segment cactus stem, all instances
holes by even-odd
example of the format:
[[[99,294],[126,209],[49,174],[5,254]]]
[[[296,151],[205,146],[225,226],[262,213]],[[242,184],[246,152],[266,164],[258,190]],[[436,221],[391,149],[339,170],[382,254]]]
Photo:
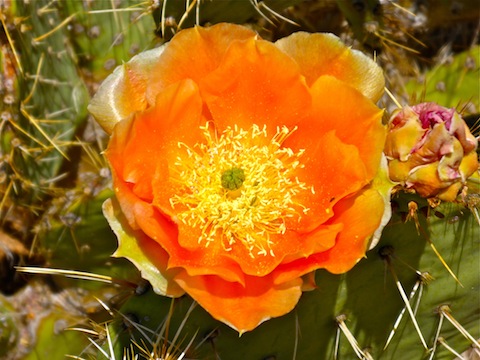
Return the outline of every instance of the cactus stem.
[[[471,194],[468,194],[468,189],[466,185],[464,188],[465,193],[467,193],[464,197],[464,202],[473,214],[479,225],[480,227],[480,217],[478,209],[478,207],[480,204],[480,195],[475,193]],[[472,177],[471,181],[473,182],[477,180]],[[477,187],[479,185],[477,181]],[[462,194],[463,196],[463,192],[462,190]]]
[[[114,354],[113,344],[109,330],[108,324],[105,324],[105,328],[107,339],[108,346],[109,352],[111,355],[110,357],[106,354],[104,350],[95,343],[93,341],[93,344],[97,346],[108,359],[113,359],[115,352]]]
[[[219,336],[219,332],[218,328],[214,328],[213,330],[209,331],[203,336],[202,340],[199,341],[194,349],[195,350],[202,346],[205,342],[211,343],[211,347],[215,357],[215,359],[219,359],[220,357],[215,347],[215,339]]]
[[[295,312],[295,338],[293,354],[293,360],[296,360],[298,347],[298,343],[300,335],[300,326],[297,312]]]
[[[384,260],[388,259],[391,255],[392,257],[394,253],[394,249],[393,246],[387,245],[388,246],[384,246],[379,249],[378,252],[381,258]]]
[[[432,349],[429,351],[431,351],[430,355],[429,360],[433,360],[436,350],[438,342],[439,336],[440,338],[440,333],[443,323],[444,316],[442,312],[440,311],[439,310],[440,317],[439,322],[435,336]]]
[[[42,53],[39,59],[39,61],[37,65],[36,73],[34,77],[34,81],[31,89],[29,94],[27,96],[22,102],[22,105],[27,104],[28,104],[31,99],[32,98],[34,93],[40,77],[40,73],[43,66],[44,58],[45,58],[44,53]]]
[[[21,266],[15,268],[19,272],[23,272],[33,274],[58,275],[62,275],[66,277],[77,279],[95,281],[102,282],[110,284],[116,284],[132,288],[136,288],[137,285],[128,281],[120,279],[116,279],[112,277],[103,275],[85,272],[72,270],[57,269],[42,267],[33,267]]]
[[[384,261],[386,257],[390,257],[396,260],[397,260],[403,265],[415,272],[417,276],[417,280],[424,282],[425,284],[434,279],[433,278],[428,272],[421,272],[397,256],[396,256],[394,248],[392,246],[388,245],[383,247],[379,249],[379,255]]]
[[[174,337],[167,352],[171,354],[174,350],[174,348],[180,334],[184,327],[186,323],[188,318],[196,306],[197,304],[194,300],[189,308],[176,332]],[[173,314],[173,306],[174,300],[172,300],[172,311],[169,315],[168,319],[172,319],[171,318]]]
[[[183,24],[188,17],[190,13],[193,9],[195,6],[196,12],[196,24],[199,25],[199,10],[200,0],[199,1],[195,0],[193,0],[188,7],[182,16],[179,22],[178,23],[178,28],[181,28]],[[165,3],[167,2],[166,0]]]
[[[168,335],[170,325],[170,321],[174,312],[175,299],[172,299],[168,313],[159,332],[156,335],[156,339],[152,340],[140,325],[133,319],[129,316],[121,314],[125,321],[128,322],[128,326],[137,330],[144,338],[148,343],[147,345],[142,339],[142,346],[132,340],[132,343],[143,353],[143,357],[150,359],[173,359],[181,360],[187,355],[187,351],[191,348],[193,342],[197,335],[198,330],[194,335],[188,344],[183,349],[180,349],[180,343],[177,343],[179,337],[190,315],[196,306],[197,302],[192,302],[176,332],[173,339],[169,342]],[[122,359],[136,359],[138,355],[134,355],[133,347],[131,345],[132,357],[125,357]],[[149,350],[147,346],[151,346],[151,351]]]
[[[165,38],[165,34],[166,16],[166,10],[167,0],[164,0],[162,5],[161,16],[161,37],[164,38]]]
[[[48,135],[38,123],[38,120],[28,113],[24,106],[26,102],[22,102],[21,106],[20,107],[20,111],[30,122],[47,140],[66,160],[70,160],[68,157],[58,146]]]
[[[415,316],[417,312],[419,307],[421,298],[423,293],[424,286],[429,284],[430,282],[434,280],[434,278],[427,272],[417,272],[417,283],[420,283],[419,291],[416,303],[415,302],[414,312]]]
[[[403,108],[401,104],[396,98],[390,90],[386,87],[384,89],[386,93],[399,109],[401,109]]]
[[[275,26],[274,22],[270,19],[260,10],[260,6],[258,2],[258,0],[249,0],[250,2],[250,3],[258,14],[270,24],[273,26]]]
[[[420,225],[418,217],[418,204],[414,201],[410,201],[408,204],[408,213],[406,218],[406,222],[407,221],[413,220],[415,224],[416,229],[418,234],[420,234]]]
[[[13,187],[13,181],[9,181],[5,191],[2,198],[0,202],[0,218],[4,218],[3,210],[5,207],[6,202],[9,198],[10,193]]]
[[[410,316],[414,326],[418,334],[422,344],[428,352],[428,347],[422,333],[416,320],[415,315],[410,305],[410,300],[407,296],[403,287],[399,280],[394,268],[391,262],[391,257],[393,253],[393,247],[384,247],[385,248],[390,248],[390,253],[383,251],[383,257],[393,277],[402,299]]]
[[[354,336],[348,328],[345,321],[347,320],[347,316],[345,314],[341,314],[336,317],[336,319],[337,325],[347,339],[358,358],[362,360],[367,359],[371,359],[371,356],[364,353],[358,344],[358,342]]]
[[[259,3],[258,4],[258,0],[254,0],[256,5],[258,5],[258,7],[264,7],[267,11],[271,13],[273,17],[277,18],[293,25],[296,26],[300,27],[300,25],[294,21],[280,14],[269,7],[262,1]]]
[[[50,36],[54,33],[59,30],[70,22],[76,15],[76,12],[65,19],[59,24],[51,30],[44,34],[38,37],[33,39],[34,43],[37,43],[45,39]]]
[[[24,75],[24,72],[17,52],[14,46],[14,41],[13,41],[9,31],[8,32],[8,27],[5,22],[4,16],[0,16],[0,20],[10,46],[12,52],[16,62],[16,66],[17,66],[22,76]]]
[[[443,258],[437,249],[428,235],[425,231],[422,226],[419,226],[418,230],[419,229],[421,234],[429,244],[436,255],[442,264],[454,279],[463,289],[463,285],[455,274]]]
[[[472,346],[480,349],[480,343],[451,315],[451,310],[449,306],[447,305],[443,305],[438,308],[438,311],[442,314],[440,315],[445,317],[465,338],[471,342],[472,342]]]
[[[371,354],[370,355],[371,348],[365,348],[367,349],[363,349],[363,351],[366,356],[366,360],[374,360]]]
[[[44,149],[47,149],[48,147],[37,139],[31,134],[22,128],[17,124],[12,120],[14,119],[8,119],[9,123],[16,129],[33,141],[39,145]]]
[[[333,358],[334,360],[338,360],[338,355],[340,344],[340,340],[341,330],[339,326],[337,326],[335,338],[334,351]]]
[[[463,285],[455,274],[448,265],[440,254],[431,240],[427,237],[427,241],[428,241],[432,249],[435,253],[436,255],[439,259],[442,264],[447,270],[450,274],[455,280],[462,288],[464,287]]]
[[[437,341],[442,345],[449,351],[456,356],[457,356],[458,359],[464,360],[464,357],[457,352],[451,347],[448,345],[443,337],[439,337]]]
[[[375,35],[383,42],[385,42],[384,45],[386,45],[386,43],[389,43],[398,47],[405,50],[415,54],[420,54],[420,52],[412,48],[401,44],[382,35],[377,31],[375,31],[374,34]]]
[[[135,294],[136,296],[140,296],[146,293],[150,290],[152,289],[151,283],[147,280],[143,279],[141,279],[135,288]]]
[[[417,280],[412,289],[409,295],[408,301],[409,303],[413,300],[418,290],[418,294],[413,311],[413,314],[416,315],[420,302],[423,292],[423,288],[432,278],[428,272],[421,273],[417,271]],[[383,349],[385,351],[393,338],[400,323],[407,309],[406,305],[401,311],[394,324]]]
[[[119,313],[122,318],[121,327],[125,330],[129,332],[130,335],[134,329],[135,329],[141,333],[144,337],[148,338],[147,335],[144,330],[140,327],[139,323],[139,319],[137,315],[134,313]]]

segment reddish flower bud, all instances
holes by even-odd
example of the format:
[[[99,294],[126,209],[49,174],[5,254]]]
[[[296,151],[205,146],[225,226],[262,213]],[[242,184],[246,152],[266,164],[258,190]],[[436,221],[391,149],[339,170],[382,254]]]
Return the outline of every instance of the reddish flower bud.
[[[460,115],[453,109],[445,108],[434,103],[422,103],[411,107],[406,107],[395,112],[390,120],[385,150],[389,163],[389,171],[391,179],[400,183],[406,187],[413,189],[423,197],[437,197],[446,201],[453,201],[461,190],[467,178],[478,170],[478,157],[476,151],[478,141],[471,133],[468,127]]]

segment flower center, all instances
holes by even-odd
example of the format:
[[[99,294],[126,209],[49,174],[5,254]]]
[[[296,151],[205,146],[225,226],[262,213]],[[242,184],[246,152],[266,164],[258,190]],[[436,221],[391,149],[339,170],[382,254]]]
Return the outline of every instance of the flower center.
[[[228,190],[235,190],[239,189],[242,185],[245,179],[245,175],[243,169],[237,168],[238,167],[234,167],[230,169],[223,172],[221,177],[221,181],[222,187]]]
[[[286,221],[299,220],[309,209],[294,200],[299,192],[307,190],[307,186],[295,176],[296,169],[303,167],[299,159],[305,150],[295,152],[289,148],[282,147],[282,143],[297,129],[290,130],[286,127],[278,128],[276,134],[269,140],[266,128],[254,125],[248,130],[229,127],[220,134],[215,133],[208,125],[201,127],[206,141],[191,147],[179,142],[179,147],[185,149],[185,156],[179,156],[175,164],[176,179],[182,184],[179,192],[170,199],[171,206],[176,209],[178,219],[189,226],[201,229],[202,233],[198,241],[208,247],[212,241],[221,241],[225,251],[231,251],[234,245],[243,243],[252,258],[258,255],[274,255],[272,248],[272,234],[284,234],[287,228]]]

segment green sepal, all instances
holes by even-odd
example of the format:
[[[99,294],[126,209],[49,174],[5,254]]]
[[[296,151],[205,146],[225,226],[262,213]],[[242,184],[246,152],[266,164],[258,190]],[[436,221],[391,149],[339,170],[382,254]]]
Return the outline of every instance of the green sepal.
[[[166,267],[167,258],[156,256],[159,252],[159,245],[140,231],[132,229],[128,224],[122,212],[118,203],[115,199],[107,199],[103,205],[103,212],[110,226],[117,237],[118,241],[118,247],[112,256],[117,257],[125,257],[135,265],[140,270],[142,277],[150,282],[155,292],[160,295],[175,297],[183,295],[184,291],[170,279],[166,276],[167,272],[163,272],[159,269]],[[147,254],[156,254],[151,259]]]

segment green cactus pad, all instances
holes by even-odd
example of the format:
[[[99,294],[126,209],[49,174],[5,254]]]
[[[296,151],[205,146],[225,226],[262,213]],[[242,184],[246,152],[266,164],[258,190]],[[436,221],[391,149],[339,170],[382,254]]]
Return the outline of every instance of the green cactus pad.
[[[475,46],[468,50],[455,56],[451,55],[426,73],[421,82],[416,79],[410,80],[406,85],[407,91],[410,95],[412,99],[412,103],[423,101],[432,101],[447,107],[454,107],[466,114],[477,113],[480,111],[480,95],[479,78],[480,46]]]
[[[71,21],[69,34],[74,48],[79,60],[79,65],[85,78],[88,82],[95,81],[100,81],[110,74],[115,67],[127,61],[136,54],[154,46],[154,35],[155,25],[152,18],[149,14],[150,10],[145,2],[133,0],[126,0],[119,3],[104,1],[85,2],[74,0],[67,0],[59,3],[59,10],[65,18],[74,15]]]
[[[11,305],[6,298],[0,295],[0,358],[6,355],[13,350],[18,343],[19,339],[18,329],[15,321],[16,315],[14,309]]]
[[[102,213],[101,204],[112,194],[110,190],[105,190],[94,197],[85,196],[84,201],[78,201],[63,210],[57,219],[50,219],[50,229],[45,233],[40,235],[39,246],[46,254],[50,267],[61,269],[72,269],[97,274],[110,275],[117,279],[140,280],[138,273],[131,263],[123,259],[111,259],[111,255],[115,250],[117,241]],[[80,285],[84,288],[99,288],[100,283],[93,281]],[[62,282],[66,280],[59,276],[56,281]]]
[[[21,116],[18,126],[27,133],[24,140],[27,146],[39,150],[32,150],[28,156],[18,154],[17,169],[34,182],[40,187],[46,187],[49,182],[58,175],[62,164],[68,157],[67,148],[69,143],[76,135],[75,130],[86,120],[87,114],[84,104],[88,101],[87,90],[78,72],[75,58],[72,54],[70,46],[66,38],[66,27],[54,28],[63,21],[56,9],[49,9],[51,2],[44,0],[32,2],[26,2],[18,8],[18,16],[23,18],[22,26],[28,28],[28,32],[22,31],[20,27],[13,33],[23,72],[18,86],[21,100],[19,112]]]
[[[67,355],[79,354],[86,351],[85,350],[88,345],[88,341],[86,336],[80,332],[65,330],[66,320],[67,314],[57,313],[51,313],[42,319],[37,330],[36,342],[33,350],[22,360],[42,360],[63,359]]]

